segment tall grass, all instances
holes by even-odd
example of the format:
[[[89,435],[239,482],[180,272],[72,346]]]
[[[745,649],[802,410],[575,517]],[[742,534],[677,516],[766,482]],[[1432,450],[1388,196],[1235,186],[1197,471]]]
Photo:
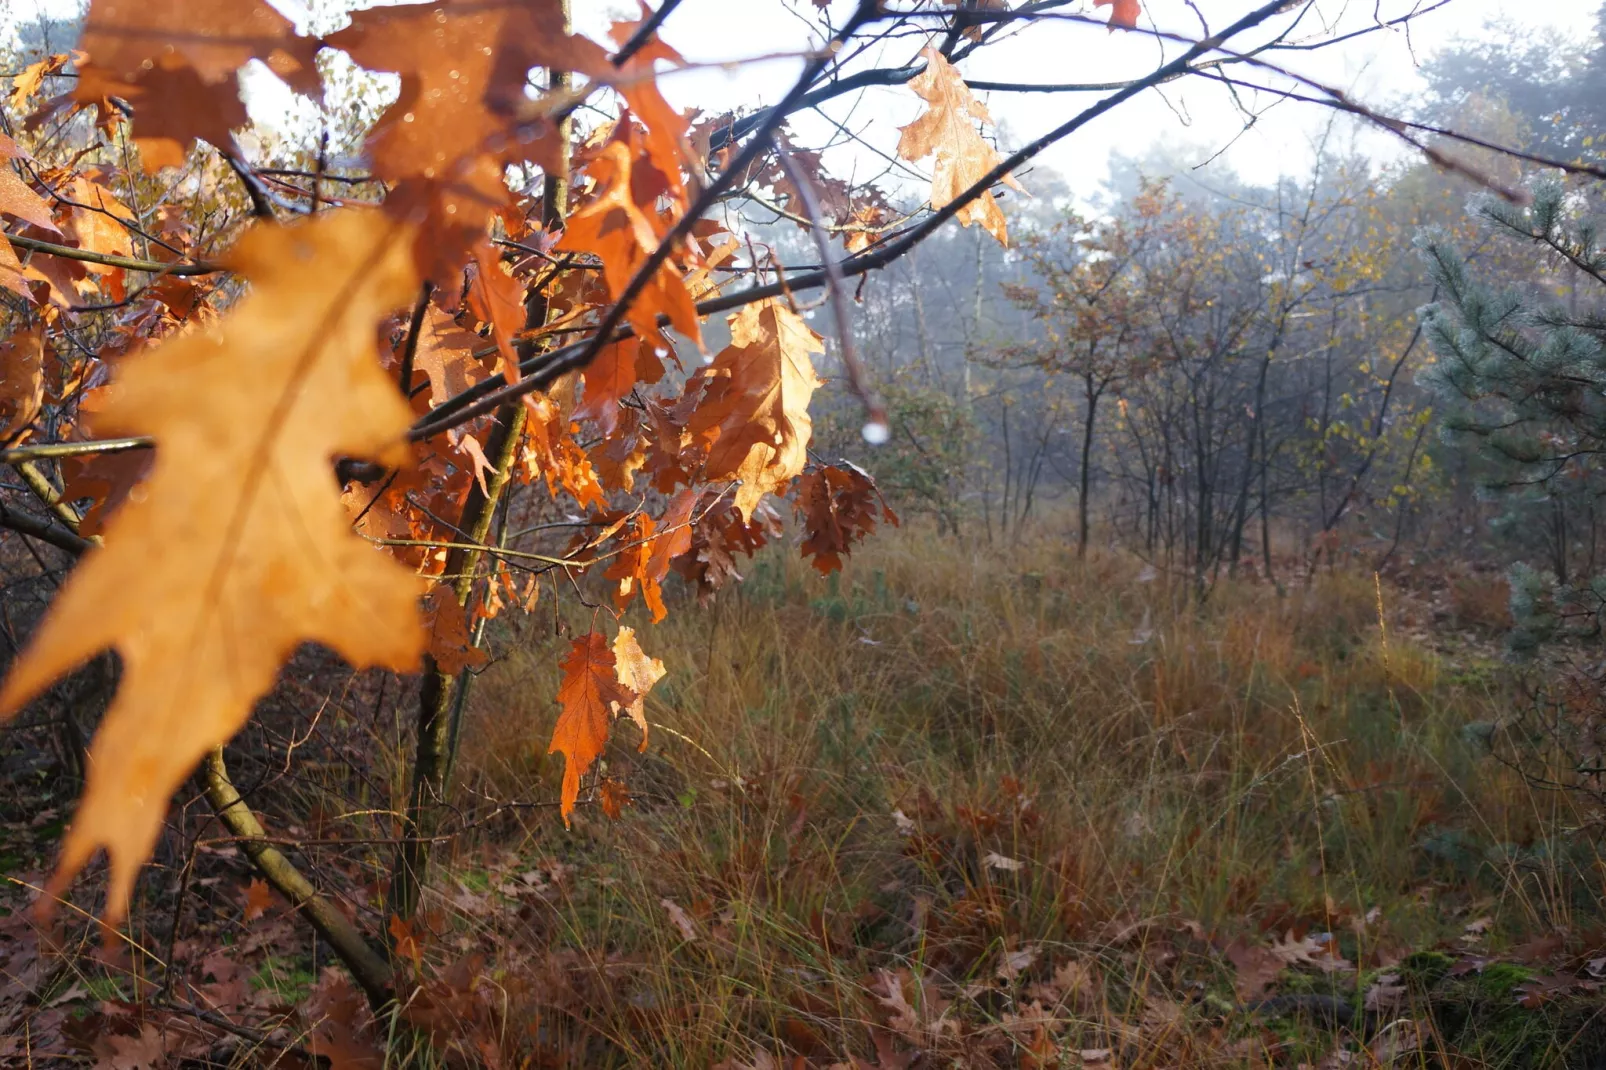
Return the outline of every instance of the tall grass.
[[[1563,797],[1539,795],[1488,756],[1467,725],[1497,719],[1508,699],[1491,664],[1447,662],[1393,625],[1399,596],[1367,575],[1324,575],[1282,595],[1267,586],[1225,583],[1203,607],[1132,558],[1098,554],[1082,563],[1052,538],[999,551],[905,529],[876,537],[841,576],[819,578],[784,547],[752,563],[747,582],[704,610],[685,604],[641,639],[670,669],[648,700],[648,750],[622,725],[601,772],[628,784],[635,803],[615,822],[584,806],[567,832],[550,809],[531,807],[458,856],[443,896],[455,906],[452,941],[490,953],[517,1044],[544,1065],[629,1066],[899,1064],[919,1051],[950,1064],[1050,1066],[1080,1058],[1187,1065],[1259,1063],[1306,1041],[1265,1032],[1247,1010],[1229,948],[1316,933],[1357,971],[1285,973],[1281,987],[1359,988],[1416,950],[1470,943],[1494,952],[1537,931],[1583,931],[1599,914],[1593,855]],[[559,648],[550,631],[526,635],[480,682],[464,727],[459,782],[475,798],[552,799],[562,760],[547,757]],[[1486,935],[1464,932],[1481,916],[1493,918]]]

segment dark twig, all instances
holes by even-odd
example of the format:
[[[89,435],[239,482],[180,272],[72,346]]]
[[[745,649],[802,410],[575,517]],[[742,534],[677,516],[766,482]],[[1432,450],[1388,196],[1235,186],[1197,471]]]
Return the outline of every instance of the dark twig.
[[[1256,26],[1281,10],[1286,0],[1270,0],[1211,37],[1195,43],[1182,54],[1124,88],[1092,104],[1072,118],[1013,153],[949,203],[906,232],[845,261],[841,266],[843,277],[856,276],[887,265],[925,239],[997,183],[1048,147],[1142,92],[1188,69],[1192,62],[1239,33]],[[412,441],[422,440],[489,412],[508,399],[545,387],[563,373],[583,367],[609,342],[632,334],[628,326],[620,327],[624,307],[636,294],[627,290],[591,340],[556,349],[521,364],[522,379],[509,387],[499,374],[458,394],[418,421],[408,434]],[[827,285],[829,279],[823,270],[698,303],[697,312],[704,315],[729,310],[791,291]],[[762,150],[765,136],[755,139],[726,173],[743,171],[750,161],[744,157]],[[667,257],[670,243],[679,240],[674,232],[661,243],[653,270]],[[787,100],[767,114],[773,119],[765,134],[778,125]],[[711,191],[722,188],[717,180]]]

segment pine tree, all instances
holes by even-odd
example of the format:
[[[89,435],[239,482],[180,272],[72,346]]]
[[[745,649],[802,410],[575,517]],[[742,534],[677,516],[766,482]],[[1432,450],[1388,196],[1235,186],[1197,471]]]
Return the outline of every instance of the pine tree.
[[[1491,242],[1474,269],[1439,232],[1427,232],[1418,243],[1439,290],[1439,301],[1423,311],[1423,330],[1438,356],[1422,378],[1445,402],[1444,439],[1472,449],[1483,487],[1508,505],[1502,522],[1540,562],[1520,563],[1512,569],[1513,652],[1528,653],[1553,637],[1598,635],[1606,618],[1606,562],[1596,550],[1596,515],[1606,510],[1606,302],[1606,253],[1586,196],[1551,178],[1535,182],[1528,205],[1512,205],[1486,196],[1470,208],[1488,228]],[[1495,286],[1481,277],[1489,252],[1514,254],[1521,285]]]

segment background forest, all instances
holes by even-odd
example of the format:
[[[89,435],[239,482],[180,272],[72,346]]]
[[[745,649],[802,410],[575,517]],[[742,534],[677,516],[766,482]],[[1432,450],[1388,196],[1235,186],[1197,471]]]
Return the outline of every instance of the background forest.
[[[1095,192],[1034,166],[994,190],[1010,239],[967,216],[821,297],[787,294],[821,373],[794,471],[742,476],[771,495],[728,503],[646,448],[698,420],[631,388],[701,383],[684,324],[603,403],[591,371],[550,382],[526,404],[544,455],[512,482],[496,438],[452,432],[451,474],[481,526],[378,503],[389,486],[355,460],[338,467],[353,530],[437,579],[425,676],[350,667],[323,647],[301,646],[244,729],[183,782],[118,921],[119,863],[93,860],[70,888],[50,883],[123,662],[100,653],[0,728],[0,1065],[644,1067],[884,1070],[936,1067],[1594,1067],[1606,1060],[1606,664],[1599,653],[1606,571],[1606,6],[1578,37],[1501,22],[1420,58],[1427,91],[1412,100],[1332,105],[1311,135],[1310,166],[1260,184],[1213,160],[1221,146],[1135,142]],[[61,389],[39,385],[40,352],[114,362],[239,291],[160,261],[210,265],[240,224],[396,191],[365,171],[395,87],[328,59],[321,121],[242,129],[231,154],[179,139],[168,171],[150,172],[117,114],[64,111],[84,18],[18,19],[0,65],[12,87],[0,108],[10,179],[51,199],[42,224],[0,183],[20,284],[0,291],[0,411],[8,438],[0,490],[0,635],[13,662],[123,497],[141,502],[146,450],[50,453],[94,413],[95,370]],[[691,238],[738,276],[831,261],[822,214],[852,256],[937,207],[915,155],[893,158],[863,217],[803,192],[821,159],[781,132],[777,144]],[[515,367],[497,311],[492,254],[464,272],[456,306],[438,283],[384,324],[379,350],[421,419]],[[557,210],[552,175],[528,163],[506,170],[538,221],[489,231],[509,277],[558,276],[585,216]],[[560,742],[578,655],[617,622],[596,754]],[[578,109],[573,138],[588,169],[640,127]],[[706,166],[733,153],[742,116],[699,116],[689,130]],[[756,328],[714,315],[702,327],[712,367]],[[580,287],[524,323],[566,327],[588,312]],[[1264,71],[1223,65],[1210,76],[1248,94]],[[1019,148],[1009,127],[979,124],[999,159]],[[1378,122],[1404,133],[1411,150],[1378,154]],[[140,243],[105,223],[139,205]],[[439,769],[420,774],[431,730],[440,737]],[[983,40],[955,21],[945,48]]]

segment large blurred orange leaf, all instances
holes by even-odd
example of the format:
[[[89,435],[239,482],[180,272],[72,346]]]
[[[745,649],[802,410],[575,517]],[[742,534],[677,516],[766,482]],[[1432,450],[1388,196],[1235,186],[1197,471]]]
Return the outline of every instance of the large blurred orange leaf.
[[[148,170],[180,164],[190,141],[198,137],[231,152],[230,130],[246,123],[235,75],[244,64],[258,59],[295,90],[317,96],[322,87],[314,59],[321,42],[297,34],[292,23],[264,0],[92,0],[78,47],[89,54],[72,95],[79,104],[105,110],[108,96],[125,98],[134,108],[134,132]]]
[[[7,716],[56,678],[107,646],[117,649],[124,667],[121,687],[94,740],[84,796],[67,836],[53,887],[59,891],[103,845],[111,868],[106,914],[114,922],[123,916],[138,868],[154,848],[170,797],[203,755],[238,731],[284,661],[304,639],[324,643],[358,664],[413,668],[426,639],[416,610],[420,584],[404,568],[351,533],[330,466],[336,454],[406,460],[402,440],[410,411],[377,363],[375,323],[414,294],[417,282],[407,251],[410,235],[376,212],[335,210],[293,229],[261,224],[244,234],[225,261],[254,287],[216,327],[182,334],[122,361],[96,426],[102,434],[151,434],[158,444],[153,472],[105,526],[105,548],[86,553],[0,690],[0,708]]]

